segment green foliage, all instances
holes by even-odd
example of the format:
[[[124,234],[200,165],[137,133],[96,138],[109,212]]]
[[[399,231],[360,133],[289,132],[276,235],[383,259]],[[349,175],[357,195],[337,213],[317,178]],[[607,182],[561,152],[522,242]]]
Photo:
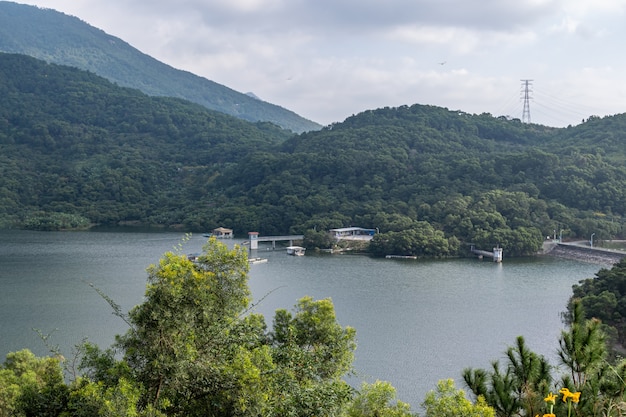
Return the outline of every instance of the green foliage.
[[[576,390],[580,390],[588,383],[587,379],[600,369],[604,364],[607,352],[605,335],[600,326],[600,322],[596,319],[589,320],[585,320],[585,314],[583,304],[579,300],[575,300],[572,305],[571,320],[568,331],[563,331],[559,343],[560,347],[559,352],[559,357],[562,362],[570,371],[570,378]]]
[[[435,229],[427,222],[415,222],[411,228],[396,232],[391,232],[376,234],[370,242],[370,251],[377,256],[393,255],[427,257],[442,257],[455,255],[458,249],[458,241],[452,241],[446,238],[443,232]]]
[[[322,379],[336,379],[350,371],[356,346],[355,338],[356,334],[355,329],[348,327],[344,328],[336,322],[334,307],[330,299],[314,301],[310,296],[300,299],[296,307],[295,316],[285,310],[277,310],[274,322],[273,344],[277,349],[276,357],[281,363],[284,359],[289,363],[294,360],[299,361],[300,370],[305,373],[310,374]],[[296,358],[290,356],[295,352]]]
[[[63,230],[84,229],[89,227],[90,223],[88,219],[82,216],[74,214],[54,212],[36,212],[27,214],[20,224],[24,229],[38,230],[42,231]]]
[[[316,132],[294,135],[265,124],[250,124],[178,99],[149,97],[137,91],[119,87],[91,73],[5,53],[0,56],[0,77],[8,81],[0,86],[0,180],[0,224],[45,229],[82,226],[86,224],[152,224],[202,232],[223,224],[243,234],[254,229],[264,235],[302,234],[311,228],[319,232],[353,225],[379,229],[383,235],[371,247],[376,255],[452,256],[469,253],[470,244],[486,251],[499,244],[506,256],[531,256],[541,248],[544,237],[563,230],[566,238],[585,237],[594,232],[598,240],[625,235],[626,195],[626,172],[621,130],[626,124],[626,115],[589,121],[576,128],[554,129],[483,115],[473,115],[431,106],[413,105],[367,111]],[[310,234],[312,247],[325,247],[320,235]]]
[[[349,405],[346,412],[345,417],[409,417],[416,416],[410,410],[410,405],[396,400],[396,389],[387,382],[381,381],[377,381],[373,384],[363,383],[360,390]]]
[[[604,392],[606,387],[612,385],[606,378],[609,366],[606,361],[607,355],[606,337],[597,319],[586,320],[584,308],[580,300],[574,300],[572,307],[571,316],[568,330],[562,332],[559,342],[559,358],[569,373],[563,377],[563,385],[581,392],[581,398],[578,409],[585,415],[595,415],[599,409],[605,408],[603,402],[612,399],[608,392]]]
[[[493,362],[491,372],[480,369],[464,369],[463,376],[466,384],[478,399],[483,398],[495,411],[496,416],[501,417],[545,415],[592,416],[603,417],[624,415],[626,380],[626,361],[622,359],[610,364],[607,358],[606,337],[597,319],[587,320],[580,299],[573,303],[569,320],[569,327],[560,334],[558,353],[561,367],[550,367],[544,358],[537,355],[527,348],[522,337],[518,337],[516,346],[507,350],[507,363],[502,369],[497,362]],[[562,393],[562,401],[556,401],[552,393]],[[574,402],[567,398],[575,398]]]
[[[379,228],[381,232],[401,232],[413,228],[416,222],[426,221],[436,230],[443,231],[446,239],[455,238],[458,242],[473,243],[490,248],[499,244],[509,256],[525,256],[535,254],[541,247],[544,237],[565,228],[569,237],[585,236],[590,229],[602,236],[623,235],[622,223],[609,221],[609,216],[599,217],[588,211],[594,207],[600,212],[611,210],[613,220],[620,220],[626,206],[619,190],[613,190],[610,198],[600,197],[595,188],[600,177],[610,184],[626,184],[626,172],[619,165],[599,163],[589,169],[595,174],[573,174],[586,185],[580,191],[563,194],[564,185],[559,182],[563,171],[571,170],[578,162],[572,159],[571,150],[559,145],[559,141],[567,142],[566,131],[536,127],[499,119],[489,119],[489,115],[473,116],[428,106],[415,106],[367,111],[318,132],[303,134],[286,141],[281,147],[282,153],[250,155],[237,170],[224,177],[226,194],[240,204],[263,206],[265,213],[285,212],[286,216],[276,220],[271,216],[264,216],[263,228],[270,223],[290,227],[295,232],[294,223],[304,218],[306,228],[326,225],[323,219],[342,214],[341,224],[332,223],[334,228],[355,225]],[[602,202],[595,205],[586,204],[590,195]],[[482,135],[488,123],[490,135]],[[398,249],[415,253],[420,250]],[[600,174],[610,170],[610,175]]]
[[[84,379],[76,381],[71,387],[71,391],[69,396],[67,416],[76,417],[91,417],[96,416],[127,417],[154,416],[152,417],[164,416],[149,406],[147,410],[140,412],[138,405],[141,391],[139,387],[123,378],[116,382],[114,386],[108,386],[100,382],[95,383]]]
[[[463,390],[457,390],[452,379],[444,380],[438,382],[436,391],[430,391],[422,404],[426,411],[426,417],[456,417],[460,416],[467,417],[495,417],[494,409],[487,405],[482,397],[479,397],[475,404],[466,398]]]
[[[568,305],[569,320],[571,320],[576,308],[583,308],[587,315],[600,320],[602,324],[614,329],[618,337],[615,342],[623,346],[626,345],[626,257],[609,269],[602,268],[594,278],[583,280],[578,284],[573,286],[573,294]]]
[[[197,415],[199,409],[211,410],[215,413],[235,412],[239,407],[235,402],[236,392],[246,387],[232,368],[240,361],[249,361],[253,370],[263,335],[263,322],[253,316],[240,320],[239,316],[248,306],[249,290],[247,286],[247,255],[242,247],[231,251],[212,237],[208,242],[197,265],[184,256],[166,253],[158,265],[150,267],[145,302],[132,310],[128,316],[133,328],[117,342],[125,354],[125,358],[135,377],[145,388],[143,402],[174,415]]]
[[[307,249],[330,249],[335,245],[336,241],[332,237],[327,230],[318,231],[311,229],[305,231],[304,235],[303,244]]]
[[[0,104],[0,213],[27,228],[42,230],[85,227],[92,223],[138,222],[170,225],[182,223],[196,205],[195,201],[207,195],[211,183],[227,165],[235,162],[252,150],[258,151],[283,140],[288,135],[277,130],[260,129],[250,124],[180,100],[148,97],[134,90],[120,88],[97,76],[71,68],[54,65],[23,56],[0,54],[0,78],[12,80],[0,86],[4,99]],[[206,218],[192,226],[201,230],[210,229],[212,218]],[[14,213],[26,213],[19,219]]]
[[[271,407],[275,415],[303,415],[337,416],[352,396],[352,388],[341,378],[352,370],[352,363],[356,346],[354,329],[340,326],[336,321],[334,307],[329,299],[316,301],[309,297],[305,297],[298,301],[294,315],[286,310],[277,310],[274,318],[273,331],[270,336],[273,362],[276,366],[272,381],[274,397],[271,401]]]
[[[501,417],[519,415],[533,416],[537,414],[543,403],[543,399],[548,392],[552,379],[548,362],[542,357],[529,350],[522,336],[517,338],[515,347],[508,348],[506,352],[507,362],[502,369],[498,361],[492,362],[492,371],[468,368],[463,371],[463,377],[466,384],[477,397],[482,397],[494,409],[497,416]]]
[[[116,347],[124,355],[120,361],[113,350],[102,350],[88,343],[81,346],[83,377],[76,382],[70,395],[70,406],[84,414],[94,410],[103,415],[152,415],[156,413],[171,416],[311,416],[339,416],[354,395],[352,389],[342,378],[351,371],[355,346],[355,329],[337,324],[333,302],[304,297],[298,303],[293,313],[283,309],[276,312],[273,331],[267,332],[263,316],[249,312],[248,266],[246,249],[237,246],[231,250],[212,237],[195,263],[182,254],[166,253],[158,264],[150,267],[145,301],[130,312],[127,319],[132,327],[126,334],[117,338]]]
[[[17,352],[9,353],[3,365],[0,369],[0,416],[22,417],[35,416],[48,417],[56,417],[66,408],[68,397],[68,387],[64,384],[63,372],[58,358],[38,358],[28,350],[22,350]]]

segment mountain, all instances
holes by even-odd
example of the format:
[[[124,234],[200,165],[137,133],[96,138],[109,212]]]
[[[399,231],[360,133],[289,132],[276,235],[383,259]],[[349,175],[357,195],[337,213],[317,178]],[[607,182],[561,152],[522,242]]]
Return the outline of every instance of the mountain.
[[[45,9],[0,0],[0,52],[21,53],[50,62],[72,66],[93,72],[123,86],[138,89],[149,95],[182,98],[204,106],[248,121],[267,121],[297,133],[320,129],[320,125],[279,106],[258,99],[185,71],[178,70],[142,53],[122,40],[91,26],[77,18],[49,9]]]
[[[103,223],[139,221],[152,217],[151,223],[172,224],[182,221],[181,209],[207,193],[206,189],[225,167],[236,163],[252,151],[270,151],[292,134],[267,122],[252,123],[208,109],[197,104],[169,97],[152,97],[134,89],[120,87],[97,75],[76,68],[52,64],[23,55],[0,53],[0,195],[0,225],[15,222],[38,229],[53,228],[56,221],[63,218],[71,223],[88,218],[90,222]],[[43,218],[41,213],[54,213]]]
[[[236,167],[222,175],[220,188],[228,198],[221,208],[225,213],[236,207],[241,211],[247,208],[250,218],[258,218],[256,226],[269,234],[354,226],[377,228],[382,232],[401,233],[415,228],[423,236],[440,230],[446,237],[491,248],[498,244],[505,248],[505,253],[534,253],[544,238],[562,230],[565,237],[588,239],[592,232],[604,239],[626,234],[626,114],[590,119],[578,126],[559,129],[493,117],[488,114],[474,115],[433,106],[413,105],[365,111],[324,129],[295,136],[278,146],[278,151],[251,153]],[[427,222],[432,231],[420,222]]]
[[[472,244],[483,248],[502,247],[508,256],[534,254],[548,235],[584,239],[595,233],[595,241],[626,236],[626,114],[589,119],[578,126],[558,129],[483,114],[475,115],[433,106],[415,105],[366,111],[319,130],[295,135],[268,122],[249,123],[181,99],[149,96],[134,89],[120,87],[92,73],[15,54],[0,54],[0,176],[0,225],[44,229],[81,226],[92,223],[110,225],[137,223],[204,231],[220,226],[232,228],[240,235],[253,230],[265,235],[313,234],[321,246],[325,236],[314,234],[332,228],[358,226],[380,230],[375,239],[378,254],[446,256],[462,252]]]

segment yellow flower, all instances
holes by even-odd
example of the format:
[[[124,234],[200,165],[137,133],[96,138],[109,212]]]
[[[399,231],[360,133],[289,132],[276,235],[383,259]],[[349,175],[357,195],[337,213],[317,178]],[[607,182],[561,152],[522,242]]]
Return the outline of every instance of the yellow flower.
[[[572,395],[568,388],[563,388],[559,390],[559,394],[560,392],[563,396],[563,402],[567,402],[567,399]]]
[[[555,400],[557,396],[555,394],[549,393],[549,395],[543,400],[547,403],[550,403],[555,404]]]
[[[544,414],[543,417],[556,417],[555,414],[549,413],[551,414]]]
[[[572,402],[577,403],[579,402],[581,392],[576,392],[575,393],[571,393],[570,397],[572,398]]]

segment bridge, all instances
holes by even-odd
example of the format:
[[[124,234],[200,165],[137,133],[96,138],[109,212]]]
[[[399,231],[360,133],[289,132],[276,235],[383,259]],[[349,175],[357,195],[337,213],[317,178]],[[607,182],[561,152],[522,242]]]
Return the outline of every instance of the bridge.
[[[475,248],[472,244],[471,249],[472,253],[478,255],[478,258],[481,259],[486,256],[486,257],[490,257],[494,259],[492,260],[499,263],[502,262],[503,256],[503,249],[498,247],[493,248],[492,252],[475,249]]]
[[[273,236],[259,236],[258,232],[249,232],[249,239],[250,249],[258,249],[258,242],[272,242],[272,249],[276,249],[276,242],[284,241],[289,242],[289,246],[293,246],[293,242],[296,240],[302,240],[304,236],[302,235],[295,235]]]

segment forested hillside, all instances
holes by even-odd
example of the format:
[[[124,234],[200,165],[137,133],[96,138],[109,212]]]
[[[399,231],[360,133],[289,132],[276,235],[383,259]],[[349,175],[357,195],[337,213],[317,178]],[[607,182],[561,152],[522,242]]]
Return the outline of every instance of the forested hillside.
[[[555,129],[487,115],[473,115],[431,106],[416,105],[367,111],[318,131],[294,136],[269,124],[250,124],[177,99],[151,98],[135,90],[121,88],[90,73],[46,63],[23,56],[0,54],[0,171],[0,210],[4,224],[43,229],[86,224],[148,224],[180,227],[193,231],[205,231],[221,225],[234,228],[239,236],[253,230],[263,234],[306,233],[310,235],[335,227],[356,226],[376,228],[381,232],[370,245],[373,252],[446,257],[467,249],[469,243],[488,248],[500,244],[508,255],[535,253],[547,235],[586,239],[594,232],[598,241],[623,235],[626,200],[626,115],[591,119],[576,127]]]
[[[624,137],[626,116],[622,115],[603,119],[592,118],[577,128],[555,129],[484,115],[472,115],[429,106],[414,105],[368,111],[318,132],[300,135],[284,143],[278,152],[249,154],[243,166],[223,177],[225,190],[234,207],[249,207],[248,219],[260,212],[263,223],[252,225],[272,233],[289,228],[293,232],[356,225],[393,233],[392,239],[375,239],[375,250],[385,253],[429,255],[455,253],[459,241],[489,247],[500,243],[509,254],[533,253],[546,235],[563,234],[566,238],[587,237],[593,232],[602,239],[623,234],[623,218],[626,205],[626,177]]]
[[[24,54],[50,62],[72,66],[93,72],[123,86],[139,89],[148,95],[182,98],[202,105],[212,110],[216,110],[249,121],[268,121],[295,132],[300,132],[320,129],[320,125],[279,106],[262,101],[191,73],[175,69],[137,50],[122,40],[93,27],[78,19],[50,9],[45,9],[0,0],[0,51]]]
[[[184,220],[180,213],[189,202],[205,196],[207,184],[227,165],[236,163],[252,149],[266,149],[292,135],[268,123],[252,124],[179,99],[149,97],[139,91],[119,87],[93,74],[73,68],[50,64],[22,55],[0,54],[0,211],[5,224],[15,222],[33,228],[57,228],[61,224],[144,222],[171,224]]]

